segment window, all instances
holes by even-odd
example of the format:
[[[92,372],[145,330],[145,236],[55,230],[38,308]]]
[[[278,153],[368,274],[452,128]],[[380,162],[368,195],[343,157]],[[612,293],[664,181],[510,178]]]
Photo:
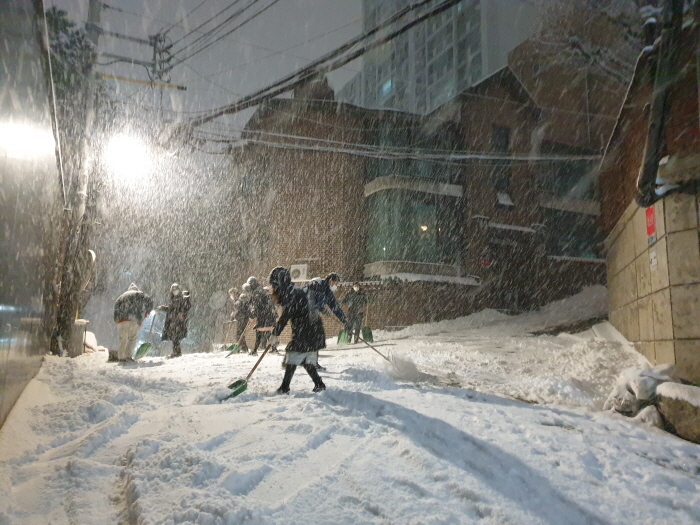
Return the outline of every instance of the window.
[[[476,83],[481,79],[482,75],[482,66],[481,53],[477,53],[471,57],[470,68],[470,80],[472,84]]]
[[[453,197],[447,197],[402,190],[384,190],[368,197],[368,205],[370,221],[367,248],[369,261],[393,260],[455,264],[458,259],[460,242],[459,231],[459,200]]]
[[[508,160],[495,160],[491,175],[493,188],[500,192],[507,193],[510,187],[510,165]],[[496,125],[492,125],[491,144],[493,153],[504,154],[509,154],[511,137],[511,131],[508,127]]]

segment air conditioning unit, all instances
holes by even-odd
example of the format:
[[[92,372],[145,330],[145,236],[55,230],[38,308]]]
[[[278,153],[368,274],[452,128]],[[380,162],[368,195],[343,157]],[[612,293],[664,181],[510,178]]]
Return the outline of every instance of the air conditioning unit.
[[[298,282],[305,281],[309,280],[309,264],[297,264],[295,265],[291,265],[290,271],[292,282]]]

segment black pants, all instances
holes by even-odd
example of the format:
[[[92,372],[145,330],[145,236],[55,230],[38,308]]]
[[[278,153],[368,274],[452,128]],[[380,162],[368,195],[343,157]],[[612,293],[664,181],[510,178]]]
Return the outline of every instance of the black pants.
[[[356,317],[348,317],[348,324],[350,328],[350,332],[348,335],[349,340],[354,334],[354,342],[357,343],[359,338],[362,336],[361,329],[362,331],[363,316]]]
[[[173,355],[178,356],[182,356],[180,344],[180,340],[174,340],[172,341],[173,345]]]
[[[258,348],[264,349],[270,336],[271,332],[267,331],[256,331],[256,336],[254,348],[253,347],[253,352],[257,351]]]
[[[282,384],[279,391],[285,392],[289,392],[291,381],[298,366],[288,364],[285,368],[285,372]],[[308,374],[312,378],[315,387],[325,387],[325,386],[316,369],[313,365],[306,364],[302,365]]]

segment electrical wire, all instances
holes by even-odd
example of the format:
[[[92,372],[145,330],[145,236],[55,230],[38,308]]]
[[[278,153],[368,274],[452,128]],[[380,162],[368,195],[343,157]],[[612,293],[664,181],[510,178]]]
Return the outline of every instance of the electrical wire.
[[[429,149],[431,153],[415,148],[396,146],[382,147],[371,144],[352,143],[327,139],[256,130],[237,129],[236,131],[246,134],[245,140],[253,142],[262,142],[254,137],[256,134],[303,141],[309,141],[343,147],[365,152],[391,156],[393,158],[400,156],[404,158],[414,158],[418,160],[426,160],[447,158],[447,160],[469,160],[473,159],[482,160],[538,162],[550,163],[557,162],[588,161],[596,161],[600,159],[600,155],[540,155],[498,154],[451,150]],[[198,129],[198,133],[207,134],[231,140],[231,137],[221,134]],[[305,148],[310,146],[286,143],[285,146],[294,146],[298,145]]]
[[[460,0],[446,0],[421,15],[416,16],[413,20],[398,29],[392,31],[385,36],[366,44],[358,50],[330,65],[323,65],[349,50],[391,25],[402,17],[434,0],[421,0],[408,6],[374,28],[353,39],[302,68],[267,87],[251,94],[230,105],[211,111],[209,116],[191,120],[186,124],[191,127],[196,127],[226,114],[235,113],[283,93],[323,72],[327,72],[342,66],[375,48],[388,42],[422,22],[456,5]]]
[[[172,70],[176,66],[211,47],[237,30],[241,27],[249,23],[256,18],[279,2],[281,0],[272,0],[272,2],[239,24],[217,38],[197,50],[182,58],[174,64],[168,66],[168,70]],[[253,3],[257,2],[259,0],[255,0]]]
[[[277,55],[281,54],[285,56],[289,56],[300,59],[311,60],[306,57],[303,57],[287,53],[287,52],[339,31],[359,22],[362,21],[362,18],[358,18],[335,29],[329,31],[305,41],[279,51],[275,51],[271,49],[243,40],[236,40],[247,45],[268,51],[273,51],[273,52],[262,57],[239,64],[227,69],[218,71],[209,75],[202,77],[205,80],[246,66],[252,64],[257,63]],[[350,68],[345,68],[354,71],[359,72],[361,71]]]
[[[196,11],[209,0],[203,0],[199,4],[180,19],[166,28],[162,28],[158,33],[163,35],[167,34],[170,30],[179,25]]]
[[[199,37],[189,44],[186,45],[180,49],[173,52],[173,55],[180,54],[201,40],[211,37],[219,28],[233,20],[237,16],[257,2],[259,0],[252,0],[252,2],[232,14],[222,22],[207,31],[201,33]],[[215,19],[226,11],[239,4],[242,0],[234,0],[232,3],[201,24],[178,39],[173,45],[176,45],[184,40],[193,33],[198,32],[203,27]]]

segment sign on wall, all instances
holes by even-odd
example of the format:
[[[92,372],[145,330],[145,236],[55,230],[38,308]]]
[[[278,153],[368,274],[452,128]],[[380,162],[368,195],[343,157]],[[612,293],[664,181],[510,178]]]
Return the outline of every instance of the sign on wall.
[[[646,215],[646,228],[648,240],[648,246],[652,245],[656,240],[656,227],[655,220],[654,205],[648,207],[645,211]]]

